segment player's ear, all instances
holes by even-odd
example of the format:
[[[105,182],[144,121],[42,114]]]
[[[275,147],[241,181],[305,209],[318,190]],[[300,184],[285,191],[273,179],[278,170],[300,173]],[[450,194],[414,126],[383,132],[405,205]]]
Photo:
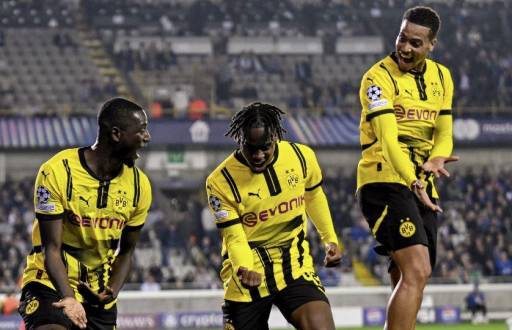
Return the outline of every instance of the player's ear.
[[[121,129],[119,127],[115,126],[111,128],[111,137],[114,142],[120,142],[121,136]]]
[[[430,42],[429,48],[429,52],[432,52],[434,49],[437,43],[437,38],[433,38]]]

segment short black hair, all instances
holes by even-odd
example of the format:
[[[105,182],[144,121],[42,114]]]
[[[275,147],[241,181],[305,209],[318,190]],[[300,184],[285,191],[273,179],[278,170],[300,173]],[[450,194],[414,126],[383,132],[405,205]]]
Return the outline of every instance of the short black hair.
[[[415,24],[430,28],[430,41],[436,37],[441,25],[441,20],[439,14],[433,9],[429,7],[423,6],[416,6],[407,10],[404,14],[403,19]]]
[[[143,108],[137,104],[124,98],[118,97],[111,99],[104,103],[99,112],[98,117],[99,135],[102,136],[109,133],[113,127],[118,127],[122,129],[126,128],[129,124],[132,119],[131,114],[134,112],[143,111]]]
[[[281,123],[282,115],[286,114],[282,110],[273,105],[259,102],[255,102],[244,107],[232,117],[229,129],[225,135],[233,138],[237,143],[242,144],[245,140],[245,133],[248,129],[258,127],[265,127],[271,136],[281,140],[286,132]]]

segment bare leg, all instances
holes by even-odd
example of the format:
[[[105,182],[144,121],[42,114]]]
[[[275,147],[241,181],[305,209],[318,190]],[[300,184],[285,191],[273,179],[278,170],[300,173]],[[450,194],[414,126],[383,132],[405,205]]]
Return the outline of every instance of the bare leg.
[[[301,306],[294,311],[291,316],[291,322],[293,326],[297,329],[302,330],[335,330],[335,327],[331,309],[329,304],[324,301],[315,301],[309,302]]]
[[[429,258],[429,253],[427,247],[422,245],[415,245],[392,252],[391,255],[394,261],[397,265],[401,273],[400,279],[394,289],[389,301],[387,309],[387,330],[414,330],[415,328],[417,314],[422,301],[424,288],[431,273],[431,268]]]
[[[49,324],[45,325],[42,325],[35,328],[35,330],[66,330],[67,328],[62,325],[58,324]]]
[[[389,273],[391,282],[391,287],[393,291],[396,287],[399,281],[400,281],[401,275],[400,269],[395,265],[391,268],[391,269]]]
[[[391,285],[391,289],[394,290],[398,284],[400,280],[401,276],[401,273],[398,267],[393,262],[393,265],[389,272]],[[384,330],[386,330],[388,329],[387,322],[387,320],[384,325]]]

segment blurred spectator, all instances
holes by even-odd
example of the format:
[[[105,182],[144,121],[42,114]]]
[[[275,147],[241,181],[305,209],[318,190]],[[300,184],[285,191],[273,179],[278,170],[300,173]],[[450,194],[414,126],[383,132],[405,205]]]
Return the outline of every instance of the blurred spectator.
[[[0,302],[2,313],[2,315],[7,316],[12,315],[16,313],[19,306],[19,300],[16,295],[15,292],[11,291],[7,292],[3,299],[4,300]]]
[[[189,93],[180,86],[178,86],[172,95],[171,100],[174,106],[174,118],[185,118],[188,109],[190,96]]]
[[[341,278],[339,271],[339,269],[335,268],[329,268],[321,267],[320,269],[319,267],[318,275],[323,285],[327,287],[332,287],[337,286],[340,284]]]
[[[507,251],[503,250],[498,252],[496,257],[495,259],[496,275],[511,276],[512,276],[512,258],[509,256]]]
[[[472,314],[472,323],[477,324],[488,323],[487,314],[487,309],[486,305],[485,296],[483,292],[479,290],[479,284],[475,283],[471,292],[465,297],[466,307]]]
[[[143,283],[141,285],[140,289],[141,291],[150,292],[160,291],[161,290],[161,286],[160,284],[156,282],[155,277],[150,273],[152,272],[146,272],[145,274]]]
[[[189,104],[188,113],[188,118],[192,120],[206,119],[205,118],[208,113],[208,106],[206,102],[202,99],[198,97],[193,96]]]

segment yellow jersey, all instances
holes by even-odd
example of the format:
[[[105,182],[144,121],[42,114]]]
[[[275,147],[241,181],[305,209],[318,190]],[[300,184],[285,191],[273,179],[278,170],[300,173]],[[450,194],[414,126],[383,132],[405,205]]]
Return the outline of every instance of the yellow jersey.
[[[121,235],[123,230],[140,230],[144,224],[152,199],[150,182],[146,175],[136,167],[131,168],[125,165],[115,178],[108,180],[99,180],[86,164],[84,153],[87,148],[74,148],[59,152],[40,167],[35,183],[34,202],[36,217],[33,224],[32,237],[33,249],[28,257],[22,280],[22,286],[34,281],[55,289],[45,270],[39,227],[39,222],[63,219],[62,254],[70,285],[74,289],[76,298],[83,303],[83,297],[76,291],[79,281],[87,282],[96,291],[101,291],[109,282],[112,263],[115,259]],[[113,306],[114,301],[105,307]]]
[[[436,199],[438,196],[433,183],[433,176],[423,173],[420,167],[428,159],[439,156],[450,156],[452,149],[452,110],[453,84],[450,72],[446,67],[427,58],[423,72],[413,73],[400,71],[393,53],[375,64],[366,72],[362,78],[360,90],[360,100],[362,107],[360,126],[360,140],[362,152],[362,157],[358,165],[357,174],[357,189],[368,183],[379,182],[399,183],[408,186],[417,178],[425,180],[427,192]],[[393,114],[397,125],[399,149],[395,150],[395,154],[400,153],[401,161],[393,163],[391,159],[385,158],[382,142],[378,137],[376,124],[371,121],[376,118],[387,114]],[[387,127],[382,127],[383,133]]]
[[[206,184],[209,206],[216,220],[216,226],[223,231],[222,255],[224,259],[220,275],[223,281],[225,290],[225,299],[246,302],[256,300],[283,289],[292,281],[302,276],[306,279],[321,285],[315,273],[307,239],[307,212],[317,229],[324,243],[333,242],[338,244],[327,202],[322,187],[322,173],[313,150],[304,145],[281,141],[276,144],[272,161],[262,173],[252,172],[246,161],[239,152],[234,152],[215,169],[207,179]],[[262,285],[257,288],[247,289],[242,286],[236,274],[240,266],[262,273]]]

